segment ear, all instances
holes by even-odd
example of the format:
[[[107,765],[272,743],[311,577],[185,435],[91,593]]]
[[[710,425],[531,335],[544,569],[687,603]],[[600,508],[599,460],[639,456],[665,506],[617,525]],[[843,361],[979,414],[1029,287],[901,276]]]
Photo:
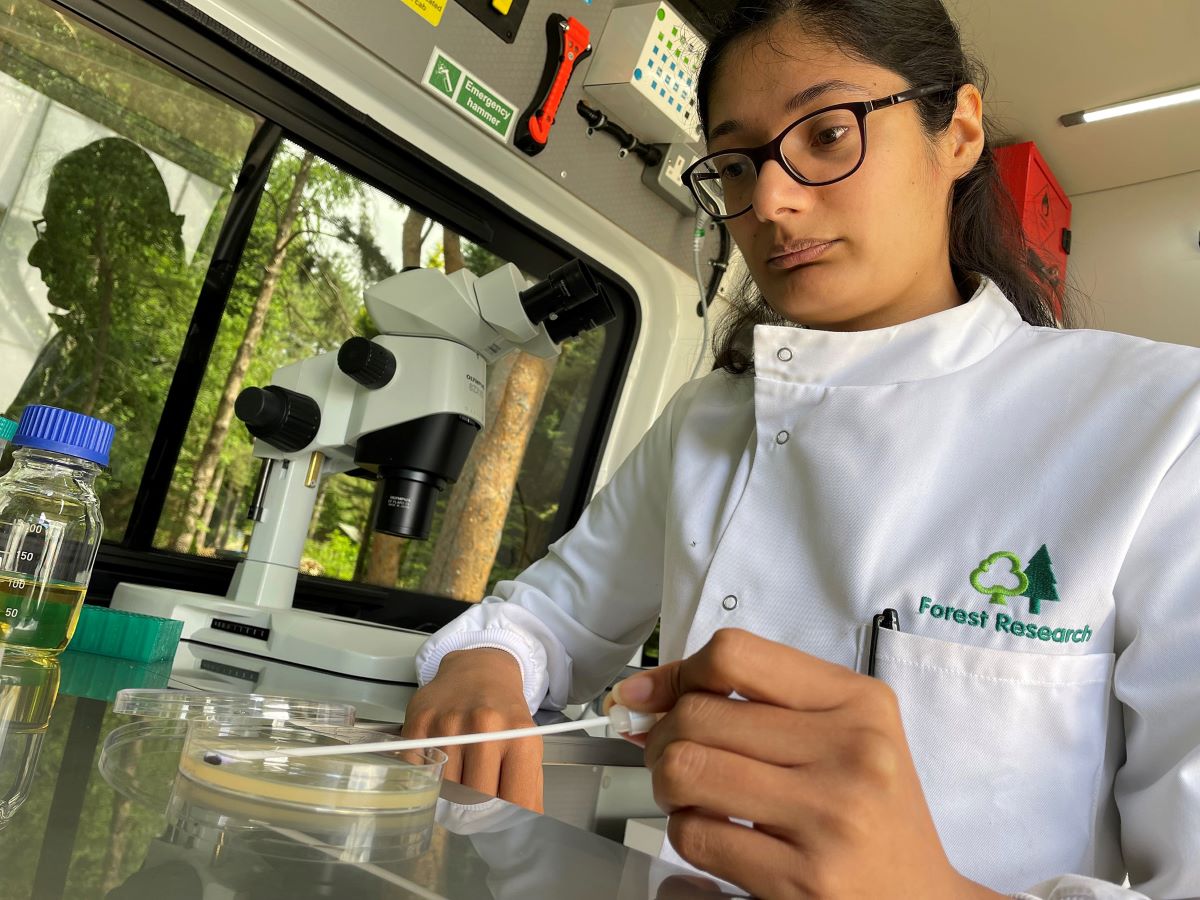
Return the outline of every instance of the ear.
[[[957,106],[942,142],[944,162],[955,180],[971,171],[982,153],[985,142],[982,99],[976,85],[966,84],[959,88],[957,95]]]

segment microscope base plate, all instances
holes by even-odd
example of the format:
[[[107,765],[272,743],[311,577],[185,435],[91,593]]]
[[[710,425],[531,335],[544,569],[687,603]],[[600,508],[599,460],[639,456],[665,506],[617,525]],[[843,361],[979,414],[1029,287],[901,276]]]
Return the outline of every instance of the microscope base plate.
[[[114,609],[182,620],[184,625],[181,639],[354,678],[403,685],[416,685],[414,656],[429,634],[303,610],[256,607],[231,602],[224,598],[200,593],[121,582],[115,589],[111,605]]]

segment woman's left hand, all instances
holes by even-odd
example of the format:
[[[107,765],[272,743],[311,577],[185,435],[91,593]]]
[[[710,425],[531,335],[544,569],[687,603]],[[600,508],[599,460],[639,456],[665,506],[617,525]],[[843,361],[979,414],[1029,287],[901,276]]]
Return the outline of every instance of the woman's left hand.
[[[910,898],[962,900],[1003,896],[966,879],[948,861],[936,831],[905,739],[896,698],[885,683],[741,630],[724,629],[692,656],[620,682],[605,706],[616,702],[636,711],[666,713],[646,737],[646,764],[651,770],[656,802],[670,815],[668,834],[673,846],[686,861],[761,898]],[[752,828],[729,819],[752,821]],[[735,692],[746,700],[729,699]]]

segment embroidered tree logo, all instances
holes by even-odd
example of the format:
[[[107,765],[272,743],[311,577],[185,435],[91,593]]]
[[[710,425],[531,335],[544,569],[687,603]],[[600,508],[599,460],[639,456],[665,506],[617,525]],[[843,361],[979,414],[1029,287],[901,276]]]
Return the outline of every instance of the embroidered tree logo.
[[[1028,584],[1020,594],[1030,599],[1030,614],[1040,614],[1042,601],[1059,601],[1056,586],[1056,581],[1047,547],[1043,544],[1031,559],[1029,565],[1024,571]]]
[[[1021,560],[1012,552],[1002,551],[994,553],[980,563],[979,567],[971,573],[970,580],[972,587],[979,592],[991,596],[990,603],[1007,606],[1007,597],[1024,595],[1029,585],[1029,578],[1021,569]],[[1018,584],[1013,588],[1000,583],[988,585],[982,582],[983,576],[988,575],[990,568],[1000,560],[1006,560],[1012,568],[1010,574],[1016,577]],[[987,580],[995,582],[1006,573],[996,572]]]

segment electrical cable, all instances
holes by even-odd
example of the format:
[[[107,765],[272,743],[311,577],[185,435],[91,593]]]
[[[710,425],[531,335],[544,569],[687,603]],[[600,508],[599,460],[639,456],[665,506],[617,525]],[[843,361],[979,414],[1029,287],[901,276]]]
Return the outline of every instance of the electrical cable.
[[[694,272],[700,297],[696,313],[703,318],[703,334],[699,354],[689,379],[697,378],[708,347],[710,328],[709,307],[715,298],[728,266],[731,249],[728,231],[723,222],[713,220],[702,210],[698,210],[693,241],[693,258]],[[719,233],[719,245],[718,256],[709,261],[712,271],[706,285],[700,255],[707,232],[707,228],[710,224],[715,226]]]

